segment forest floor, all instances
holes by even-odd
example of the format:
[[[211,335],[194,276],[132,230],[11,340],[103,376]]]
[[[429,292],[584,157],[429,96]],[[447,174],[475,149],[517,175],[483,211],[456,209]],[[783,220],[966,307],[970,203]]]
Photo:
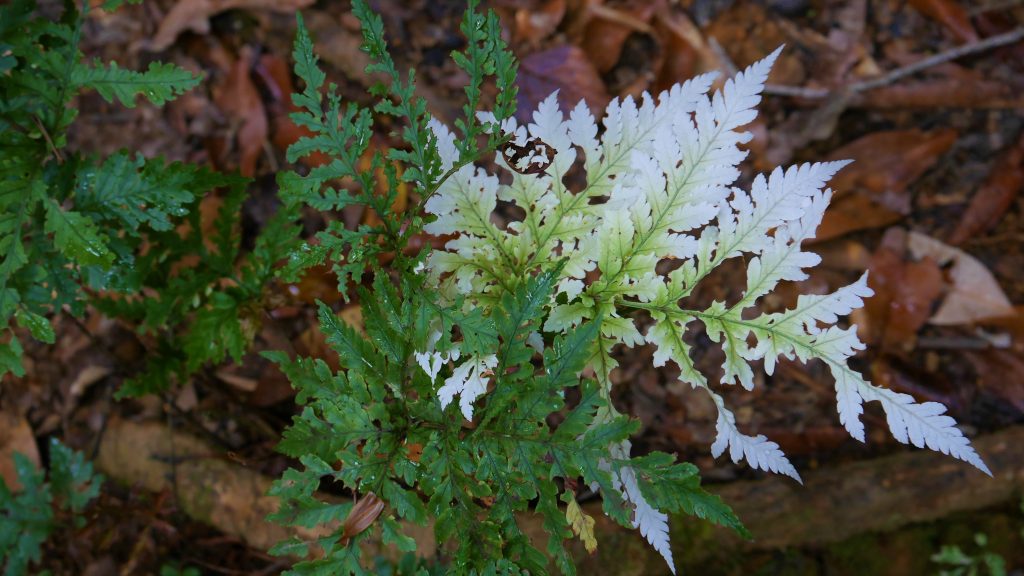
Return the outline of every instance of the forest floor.
[[[855,160],[830,183],[836,194],[813,246],[823,261],[804,282],[789,284],[764,306],[776,310],[794,302],[798,294],[823,293],[852,282],[866,269],[876,295],[851,319],[868,348],[855,362],[875,383],[945,405],[970,436],[998,431],[1024,420],[1024,153],[1024,5],[1020,2],[925,0],[733,2],[729,0],[493,0],[520,64],[520,119],[555,88],[567,110],[581,98],[595,111],[614,99],[662,90],[697,73],[718,70],[727,76],[785,44],[760,109],[741,182],[779,165],[843,158]],[[73,148],[102,156],[123,148],[240,172],[253,178],[243,220],[249,240],[276,209],[274,174],[299,132],[287,117],[294,80],[289,68],[296,9],[302,10],[329,76],[346,99],[370,102],[358,27],[346,1],[320,0],[149,0],[111,14],[94,11],[85,30],[84,53],[136,69],[163,59],[204,74],[202,85],[161,110],[143,104],[131,110],[109,105],[95,95],[81,96]],[[241,363],[218,366],[160,396],[115,402],[112,393],[145,359],[147,340],[100,315],[58,320],[57,344],[27,349],[27,376],[1,384],[6,417],[0,420],[0,451],[27,451],[39,462],[43,438],[59,436],[93,456],[110,421],[156,419],[224,448],[232,462],[275,477],[293,463],[273,450],[296,410],[292,390],[283,375],[255,353],[268,348],[332,359],[315,319],[315,300],[341,305],[333,275],[317,269],[297,285],[276,286],[281,304],[261,323],[256,350]],[[161,566],[188,565],[210,574],[276,574],[287,564],[185,516],[171,494],[110,485],[85,530],[49,547],[44,564],[58,574],[156,574]],[[882,412],[866,407],[867,443],[852,440],[837,420],[832,379],[822,365],[784,362],[752,392],[725,390],[741,430],[777,441],[802,471],[908,450],[890,437]],[[671,451],[698,465],[707,481],[723,483],[761,475],[709,455],[717,413],[706,395],[690,393],[671,368],[651,368],[652,349],[642,347],[620,353],[615,402],[643,423],[635,447]],[[417,70],[418,88],[435,116],[450,123],[462,104],[464,77],[447,56],[462,43],[458,28],[463,2],[377,0],[397,63]],[[842,554],[870,556],[877,539],[843,551],[775,552],[745,565],[765,573],[864,573],[827,568]],[[993,512],[955,518],[955,530],[922,527],[935,553],[945,537],[968,543],[974,532],[1017,531],[1024,522],[1014,501]],[[740,262],[694,296],[703,303],[735,297],[743,285]],[[695,362],[708,374],[720,370],[722,352],[701,333],[693,333]],[[369,217],[354,208],[330,215],[352,227]],[[358,321],[360,303],[353,301],[341,312]],[[394,135],[379,133],[374,147],[389,147]],[[906,69],[933,56],[921,70]]]

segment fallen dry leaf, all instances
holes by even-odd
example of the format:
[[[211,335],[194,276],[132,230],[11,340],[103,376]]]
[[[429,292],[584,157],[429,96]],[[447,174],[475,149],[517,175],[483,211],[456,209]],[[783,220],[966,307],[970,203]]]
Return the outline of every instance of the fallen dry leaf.
[[[973,237],[986,232],[994,227],[1014,202],[1024,186],[1024,133],[1020,139],[1001,154],[994,163],[988,178],[971,199],[950,239],[950,244],[958,245]]]
[[[978,40],[978,35],[971,23],[969,14],[962,4],[956,0],[909,0],[909,4],[925,16],[938,22],[948,29],[960,42],[972,42]]]
[[[611,70],[619,61],[626,40],[634,33],[649,34],[653,31],[649,23],[656,10],[662,2],[642,1],[633,1],[610,6],[598,2],[590,3],[586,7],[588,19],[583,35],[581,46],[599,72],[605,73]]]
[[[978,260],[960,249],[950,246],[923,234],[911,232],[909,236],[908,247],[911,253],[917,258],[930,258],[942,265],[951,264],[949,275],[952,284],[942,304],[928,322],[936,325],[953,325],[973,323],[983,320],[1014,315],[1015,309],[990,271]]]
[[[513,43],[517,45],[523,44],[534,46],[555,32],[565,16],[566,12],[566,0],[547,0],[539,6],[532,6],[517,9],[514,17],[515,25],[513,37]]]
[[[951,129],[943,129],[927,132],[915,129],[871,133],[828,154],[828,160],[851,159],[853,163],[841,170],[829,184],[836,193],[836,198],[826,213],[816,236],[816,241],[834,238],[853,231],[884,226],[894,223],[911,211],[911,198],[908,187],[937,162],[956,140],[957,132]]]
[[[563,45],[529,55],[522,59],[520,67],[517,117],[522,121],[529,121],[538,105],[554,91],[559,90],[559,101],[564,111],[569,110],[583,99],[593,113],[598,114],[604,110],[610,100],[603,82],[594,66],[580,48],[570,45]]]
[[[881,244],[872,257],[869,269],[869,284],[876,294],[866,301],[864,312],[868,320],[864,325],[866,340],[877,344],[881,350],[907,351],[914,348],[917,333],[929,319],[934,304],[941,295],[943,286],[941,270],[935,260],[925,259],[918,262],[908,261],[905,256],[907,240],[905,231],[899,228],[891,228],[886,233]]]
[[[875,132],[864,136],[830,153],[827,158],[831,160],[850,159],[853,163],[838,173],[830,182],[830,186],[839,193],[856,192],[865,194],[888,209],[903,214],[909,213],[911,200],[906,191],[911,184],[938,162],[940,158],[956,141],[958,134],[954,129],[940,129],[928,132],[916,129]]]
[[[191,31],[201,35],[209,32],[209,18],[222,12],[233,9],[266,9],[284,13],[293,13],[299,9],[312,5],[316,0],[179,0],[164,17],[152,39],[142,47],[154,51],[162,51],[174,43],[178,36],[185,31]]]
[[[26,456],[37,468],[40,464],[40,457],[31,427],[24,417],[5,411],[0,411],[0,476],[9,489],[16,490],[21,488],[15,467],[13,457],[15,453],[20,453]]]
[[[969,351],[964,353],[974,367],[977,374],[979,387],[984,391],[1008,403],[1019,413],[1024,413],[1024,359],[1019,352],[1008,350],[987,350],[982,352]]]
[[[352,508],[348,516],[344,522],[341,538],[343,546],[353,537],[357,536],[371,526],[375,520],[379,517],[385,506],[384,501],[380,500],[374,493],[370,492],[357,502]]]
[[[250,177],[255,175],[257,162],[264,149],[268,135],[268,124],[266,114],[259,91],[253,83],[250,73],[253,65],[253,57],[252,48],[245,46],[232,66],[223,84],[215,91],[214,100],[218,107],[231,119],[239,152],[239,171],[243,176]]]

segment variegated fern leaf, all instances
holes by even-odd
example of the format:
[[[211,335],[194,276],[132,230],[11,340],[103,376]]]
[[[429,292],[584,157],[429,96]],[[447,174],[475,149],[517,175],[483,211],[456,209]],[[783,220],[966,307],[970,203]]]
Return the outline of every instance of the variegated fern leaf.
[[[917,403],[909,396],[875,386],[848,367],[848,360],[863,347],[853,327],[841,328],[834,324],[872,294],[865,277],[829,295],[802,295],[793,310],[755,315],[756,303],[781,281],[800,281],[821,258],[802,249],[802,242],[814,235],[832,193],[824,186],[846,161],[803,164],[756,177],[749,192],[733,186],[751,134],[742,128],[753,120],[775,52],[724,83],[722,89],[709,96],[714,74],[701,75],[658,95],[612,102],[606,110],[602,132],[582,101],[565,119],[553,94],[541,104],[527,127],[508,119],[500,127],[517,147],[534,150],[509,164],[507,157],[495,160],[508,174],[507,183],[469,163],[454,173],[424,205],[436,218],[424,228],[428,233],[455,237],[426,261],[426,272],[445,295],[465,298],[466,306],[489,310],[504,292],[511,291],[539,271],[562,265],[557,296],[550,301],[545,331],[559,334],[587,319],[600,321],[600,332],[590,363],[607,396],[615,346],[655,345],[654,364],[677,363],[682,381],[710,395],[719,412],[713,455],[729,452],[731,460],[801,479],[776,442],[743,434],[720,396],[693,363],[684,334],[691,323],[699,322],[725,353],[721,383],[754,388],[752,361],[762,360],[766,374],[772,374],[778,357],[823,361],[835,377],[839,418],[851,435],[863,442],[862,403],[879,400],[896,439],[952,455],[988,473],[987,467],[939,403]],[[446,356],[427,350],[417,357],[428,374],[436,377],[443,361],[458,364],[437,393],[445,406],[458,394],[463,414],[472,419],[473,402],[484,393],[493,358]],[[685,306],[696,285],[725,260],[747,256],[745,291],[736,303],[716,302],[704,310]],[[628,467],[619,471],[617,481],[624,498],[634,505],[634,524],[672,566],[666,516],[645,502]],[[461,163],[452,132],[437,121],[431,123],[445,171]],[[500,227],[491,216],[499,200],[515,204],[522,219]],[[570,190],[566,176],[580,163],[587,179],[581,190]],[[646,310],[654,322],[643,335],[627,314]],[[630,455],[627,444],[609,447],[610,458]],[[667,275],[659,274],[657,265],[666,260],[674,263]]]

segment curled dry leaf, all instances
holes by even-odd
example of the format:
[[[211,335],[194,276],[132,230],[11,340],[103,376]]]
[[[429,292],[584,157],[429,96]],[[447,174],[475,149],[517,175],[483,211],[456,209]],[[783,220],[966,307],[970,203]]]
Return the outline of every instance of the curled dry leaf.
[[[583,33],[581,46],[599,72],[604,73],[609,71],[618,63],[627,39],[634,33],[650,34],[652,30],[649,22],[662,1],[633,0],[625,3],[610,6],[597,2],[587,4],[587,23]]]
[[[515,26],[513,36],[515,44],[537,45],[540,41],[554,33],[566,14],[566,0],[546,0],[538,6],[531,6],[517,9],[514,18]]]
[[[817,241],[833,238],[852,231],[883,226],[893,223],[910,212],[911,200],[908,187],[934,165],[955,142],[959,134],[953,129],[941,129],[928,132],[915,129],[871,133],[832,152],[828,159],[852,159],[853,163],[845,168],[834,177],[830,185],[838,193],[825,216],[816,237]]]
[[[524,57],[520,65],[518,104],[517,115],[521,121],[530,121],[529,115],[536,109],[540,102],[554,91],[559,90],[559,101],[565,112],[569,110],[579,101],[584,100],[591,111],[599,111],[605,108],[610,100],[604,84],[595,67],[580,48],[570,45],[562,45]]]
[[[343,545],[347,544],[350,539],[360,534],[370,527],[379,516],[385,507],[385,503],[377,497],[374,493],[370,492],[361,499],[354,505],[344,523],[341,539]]]
[[[20,453],[27,457],[37,468],[40,464],[40,457],[30,425],[24,417],[5,411],[0,411],[0,478],[11,490],[17,490],[21,488],[15,467],[13,457],[15,453]]]
[[[299,9],[312,5],[315,0],[179,0],[171,9],[161,22],[154,36],[144,47],[153,51],[161,51],[172,45],[178,36],[186,30],[201,34],[209,33],[209,18],[222,12],[232,9],[266,9],[284,13],[292,13]]]
[[[909,4],[923,15],[940,23],[946,28],[961,42],[972,42],[978,40],[978,35],[971,23],[969,14],[962,4],[956,0],[909,0]]]
[[[863,323],[866,340],[878,346],[880,350],[906,351],[914,347],[917,333],[927,322],[932,313],[934,305],[941,295],[943,286],[942,271],[935,260],[926,258],[916,262],[906,259],[907,232],[900,228],[891,228],[886,232],[881,244],[872,257],[869,269],[869,285],[875,292],[875,296],[867,300],[865,307],[867,321]]]
[[[268,135],[268,122],[260,93],[252,81],[250,74],[253,62],[253,54],[251,48],[245,46],[232,66],[223,85],[216,91],[214,100],[218,107],[230,118],[239,153],[239,170],[243,176],[250,177],[255,175],[257,162],[264,149]]]
[[[951,286],[942,304],[928,322],[935,325],[951,325],[966,324],[994,318],[1011,316],[1015,314],[1015,309],[990,271],[980,261],[963,251],[922,234],[911,232],[909,236],[908,247],[911,253],[917,258],[931,258],[943,265],[951,264],[949,271]]]
[[[1024,186],[1024,133],[1015,144],[1004,151],[994,163],[988,179],[974,195],[959,222],[950,239],[951,244],[958,245],[973,237],[986,232],[994,227],[1013,203]]]

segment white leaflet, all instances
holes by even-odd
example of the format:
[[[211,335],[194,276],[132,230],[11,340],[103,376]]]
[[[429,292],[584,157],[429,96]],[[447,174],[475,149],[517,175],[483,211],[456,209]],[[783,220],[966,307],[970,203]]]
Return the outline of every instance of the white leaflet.
[[[455,145],[455,136],[443,123],[432,117],[428,123],[428,127],[433,133],[436,139],[438,152],[442,162],[441,167],[444,172],[450,169],[459,161],[458,151]]]
[[[451,376],[445,380],[445,384],[438,390],[437,394],[443,408],[447,407],[453,400],[455,395],[460,395],[459,403],[461,411],[467,420],[472,420],[473,410],[472,402],[486,391],[487,381],[490,370],[497,366],[497,355],[490,355],[482,358],[476,357],[469,357],[460,365],[455,368]]]
[[[866,401],[878,400],[885,411],[888,425],[894,437],[902,443],[908,443],[920,448],[926,447],[964,461],[974,466],[991,477],[991,471],[971,445],[969,441],[957,427],[954,419],[945,414],[946,408],[938,402],[917,403],[911,396],[869,384],[859,375],[844,365],[835,365],[828,363],[838,382],[843,381],[841,393],[837,383],[837,391],[839,395],[841,420],[854,437],[863,440],[863,427],[858,418],[862,411],[857,400],[850,398],[855,395]]]
[[[832,324],[838,321],[838,317],[847,315],[853,310],[863,306],[863,299],[869,297],[874,294],[867,284],[867,271],[855,282],[827,295],[802,295],[798,297],[797,305],[794,309],[770,316],[771,324],[778,329],[789,323],[802,326],[809,334],[817,334],[820,330],[818,323]]]
[[[719,457],[728,447],[730,457],[734,463],[745,459],[752,468],[775,472],[787,475],[802,483],[800,476],[776,443],[768,440],[763,434],[753,437],[742,434],[735,425],[735,417],[724,405],[722,398],[705,386],[718,408],[717,431],[718,435],[711,449],[713,457]]]
[[[640,533],[665,560],[674,575],[676,571],[670,545],[668,519],[666,514],[654,508],[645,500],[638,486],[634,471],[629,467],[624,467],[619,470],[619,478],[622,484],[623,494],[634,506],[633,527],[639,529]]]

